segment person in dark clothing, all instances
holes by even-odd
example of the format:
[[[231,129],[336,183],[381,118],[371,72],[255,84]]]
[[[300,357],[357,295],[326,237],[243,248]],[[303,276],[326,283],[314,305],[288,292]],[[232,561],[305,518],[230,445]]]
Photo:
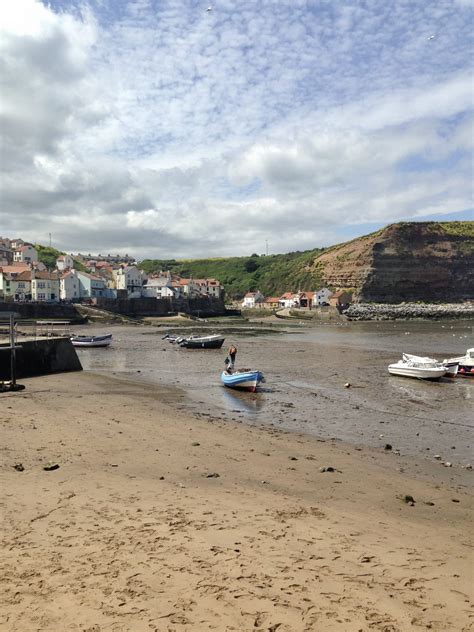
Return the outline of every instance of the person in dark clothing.
[[[235,361],[237,350],[236,346],[232,344],[229,348],[228,352],[228,356],[230,360],[230,362],[228,366],[233,370],[235,365]]]

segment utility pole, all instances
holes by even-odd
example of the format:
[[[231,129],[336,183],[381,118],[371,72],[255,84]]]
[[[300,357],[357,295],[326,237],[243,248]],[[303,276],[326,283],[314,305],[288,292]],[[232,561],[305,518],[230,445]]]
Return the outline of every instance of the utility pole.
[[[49,233],[49,246],[51,249],[51,233]]]
[[[268,240],[266,240],[266,254],[268,257]]]

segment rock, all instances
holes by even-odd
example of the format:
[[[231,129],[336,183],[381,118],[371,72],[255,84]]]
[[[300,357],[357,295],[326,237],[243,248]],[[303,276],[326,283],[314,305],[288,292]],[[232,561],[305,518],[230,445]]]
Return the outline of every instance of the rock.
[[[20,472],[24,471],[25,468],[24,467],[22,464],[23,463],[16,463],[13,467],[15,470]]]
[[[351,386],[352,385],[348,382],[349,383],[345,383],[344,386],[346,388],[350,388]]]
[[[412,495],[405,495],[403,498],[404,502],[409,505],[414,506],[415,502],[416,502]]]
[[[434,454],[434,459],[439,460],[441,460],[442,456],[441,458],[441,455],[437,454],[435,456]]]
[[[200,445],[201,444],[197,442],[193,442],[191,445],[193,446],[191,447],[199,447]]]
[[[319,471],[322,473],[327,472],[335,472],[335,468],[331,466],[322,466],[324,467],[320,467]]]
[[[452,467],[452,463],[447,461],[448,462],[444,462],[443,465],[446,467]]]
[[[289,460],[296,461],[298,460],[297,457],[291,456],[290,455]]]
[[[206,478],[217,478],[221,476],[217,473],[210,473],[206,475]]]
[[[386,445],[385,443],[384,449],[388,451],[392,450],[392,445],[388,443]]]

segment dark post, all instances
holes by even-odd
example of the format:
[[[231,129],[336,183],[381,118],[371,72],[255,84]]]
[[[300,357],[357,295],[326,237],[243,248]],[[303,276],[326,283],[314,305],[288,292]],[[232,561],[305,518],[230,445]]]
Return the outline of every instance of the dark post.
[[[14,315],[10,313],[10,337],[11,359],[11,383],[13,388],[16,384],[16,352],[14,327],[15,327]]]

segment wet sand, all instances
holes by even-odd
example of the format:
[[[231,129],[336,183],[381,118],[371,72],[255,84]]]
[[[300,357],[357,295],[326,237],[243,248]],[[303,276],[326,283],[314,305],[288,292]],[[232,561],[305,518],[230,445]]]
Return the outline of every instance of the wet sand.
[[[260,335],[258,330],[226,331],[220,324],[213,328],[227,336],[222,350],[185,350],[160,339],[167,329],[118,327],[113,329],[115,342],[108,350],[83,350],[79,352],[84,368],[149,384],[182,388],[186,396],[179,405],[193,415],[212,416],[254,425],[262,425],[308,434],[324,439],[334,438],[359,447],[370,447],[382,450],[387,443],[393,446],[393,454],[403,466],[420,475],[439,476],[453,484],[472,481],[472,472],[466,476],[465,466],[473,463],[473,419],[474,379],[444,379],[439,382],[426,382],[388,375],[387,364],[399,359],[403,351],[442,358],[461,354],[474,343],[471,322],[444,323],[393,323],[351,323],[347,325],[294,326],[273,335]],[[233,341],[238,346],[237,365],[262,369],[267,381],[258,394],[240,394],[222,387],[220,379],[227,347]],[[445,468],[441,463],[450,463],[453,467]]]
[[[24,380],[26,391],[0,395],[2,522],[3,551],[0,578],[0,627],[4,630],[158,631],[245,630],[289,632],[331,630],[346,631],[473,630],[472,575],[473,571],[472,496],[466,479],[460,485],[444,477],[454,469],[437,466],[430,477],[400,471],[408,458],[377,447],[351,445],[265,424],[251,425],[239,419],[190,409],[194,404],[186,388],[137,382],[85,372]],[[56,470],[44,471],[46,463],[60,465]],[[20,462],[24,471],[13,469]]]

